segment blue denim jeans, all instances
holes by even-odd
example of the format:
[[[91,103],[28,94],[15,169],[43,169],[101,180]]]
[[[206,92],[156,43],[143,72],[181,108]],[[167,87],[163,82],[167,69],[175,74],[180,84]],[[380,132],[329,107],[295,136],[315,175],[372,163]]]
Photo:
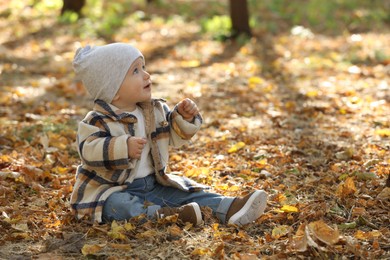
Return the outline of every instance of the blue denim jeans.
[[[155,212],[162,207],[179,207],[191,202],[195,202],[202,206],[207,206],[211,208],[213,213],[220,221],[222,223],[226,223],[226,214],[234,198],[230,197],[226,197],[219,194],[203,191],[191,192],[187,192],[171,187],[167,187],[162,185],[157,182],[154,175],[149,175],[143,178],[135,179],[124,191],[112,193],[105,202],[103,209],[103,221],[108,222],[115,220],[125,220],[145,213],[150,218],[155,218]],[[147,202],[151,202],[153,205]]]

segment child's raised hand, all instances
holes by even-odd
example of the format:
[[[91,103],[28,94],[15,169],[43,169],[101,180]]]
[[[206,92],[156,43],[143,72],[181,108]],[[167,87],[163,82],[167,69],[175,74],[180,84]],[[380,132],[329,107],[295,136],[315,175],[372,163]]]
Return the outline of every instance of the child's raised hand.
[[[178,103],[177,105],[177,109],[179,114],[182,115],[183,119],[189,122],[193,121],[194,116],[196,116],[199,112],[197,105],[196,106],[195,102],[188,98],[186,98]]]
[[[136,159],[140,159],[141,157],[142,151],[147,141],[145,138],[137,137],[131,137],[127,139],[128,148],[128,152],[129,158]]]

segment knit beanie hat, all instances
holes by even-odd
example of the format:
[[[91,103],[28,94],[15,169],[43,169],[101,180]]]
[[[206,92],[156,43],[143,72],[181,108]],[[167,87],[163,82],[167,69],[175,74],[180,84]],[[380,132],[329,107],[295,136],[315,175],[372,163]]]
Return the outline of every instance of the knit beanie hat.
[[[141,52],[136,48],[130,45],[123,43],[113,43],[108,45],[92,47],[88,45],[83,48],[79,48],[76,52],[73,62],[73,67],[76,73],[76,77],[82,81],[85,87],[94,100],[100,99],[108,103],[111,103],[122,83],[131,65],[136,59],[140,57],[144,58]]]

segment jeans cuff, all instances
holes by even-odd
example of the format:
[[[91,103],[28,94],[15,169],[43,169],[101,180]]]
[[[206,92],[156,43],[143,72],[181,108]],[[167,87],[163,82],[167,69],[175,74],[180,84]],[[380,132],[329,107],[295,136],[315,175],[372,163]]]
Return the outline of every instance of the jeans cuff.
[[[234,199],[235,198],[230,197],[226,197],[222,199],[217,209],[216,214],[217,218],[219,219],[221,223],[225,224],[226,220],[226,215]]]

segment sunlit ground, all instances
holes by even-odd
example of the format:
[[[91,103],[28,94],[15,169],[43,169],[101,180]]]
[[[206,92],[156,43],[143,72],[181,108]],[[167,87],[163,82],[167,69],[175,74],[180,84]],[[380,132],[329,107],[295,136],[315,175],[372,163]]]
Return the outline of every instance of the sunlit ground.
[[[389,250],[389,188],[385,188],[385,181],[389,172],[390,104],[389,68],[390,60],[390,36],[382,6],[376,2],[371,7],[361,1],[341,1],[339,9],[333,10],[334,3],[309,4],[303,8],[297,3],[282,4],[281,0],[258,4],[248,1],[262,13],[252,11],[253,38],[222,42],[228,32],[227,1],[178,1],[173,4],[163,1],[148,6],[142,1],[122,1],[117,4],[90,0],[85,10],[85,17],[77,22],[73,13],[58,19],[60,1],[31,1],[27,4],[19,1],[3,1],[0,5],[0,92],[0,210],[1,258],[41,256],[48,258],[80,258],[91,255],[116,259],[157,257],[166,258],[229,258],[284,257],[332,258],[341,257],[370,259],[387,258]],[[154,96],[166,98],[171,107],[184,97],[190,97],[198,103],[204,118],[204,125],[191,145],[172,151],[170,168],[211,186],[215,191],[231,196],[243,194],[256,188],[266,190],[270,195],[266,213],[252,225],[241,229],[219,225],[206,213],[204,226],[180,228],[169,220],[164,223],[144,222],[140,219],[109,225],[92,226],[71,218],[68,202],[74,179],[75,169],[79,163],[75,142],[77,123],[93,105],[79,82],[75,80],[71,65],[75,49],[86,44],[102,44],[113,41],[122,41],[134,44],[145,53],[147,68],[152,74]]]

